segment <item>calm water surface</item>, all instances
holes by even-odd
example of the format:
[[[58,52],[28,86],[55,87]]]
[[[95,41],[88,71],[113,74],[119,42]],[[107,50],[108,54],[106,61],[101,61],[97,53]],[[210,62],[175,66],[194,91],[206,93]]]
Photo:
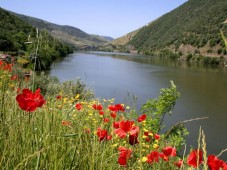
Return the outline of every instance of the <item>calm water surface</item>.
[[[210,154],[219,154],[221,150],[227,148],[227,69],[210,68],[194,65],[181,61],[175,61],[163,59],[156,57],[149,57],[140,55],[124,54],[96,52],[77,52],[52,65],[49,74],[58,77],[60,81],[73,80],[79,78],[86,82],[87,85],[95,91],[96,97],[104,98],[108,99],[115,98],[117,103],[123,102],[131,105],[135,104],[135,99],[138,108],[150,98],[156,98],[159,94],[161,88],[169,87],[171,79],[176,84],[181,96],[177,103],[172,115],[165,118],[165,122],[168,128],[178,122],[184,120],[201,117],[209,117],[209,119],[195,121],[185,124],[190,133],[187,139],[188,143],[187,149],[192,145],[197,148],[197,140],[200,126],[205,131],[207,146]],[[227,152],[220,158],[227,160]]]

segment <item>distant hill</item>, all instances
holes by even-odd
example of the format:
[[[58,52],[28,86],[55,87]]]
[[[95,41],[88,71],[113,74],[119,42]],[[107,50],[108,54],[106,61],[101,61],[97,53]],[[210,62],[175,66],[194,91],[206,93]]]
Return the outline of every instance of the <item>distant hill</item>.
[[[226,55],[226,49],[223,41],[220,34],[221,29],[227,37],[227,27],[224,23],[227,19],[227,0],[188,0],[188,1],[174,10],[164,15],[149,25],[140,29],[138,33],[134,36],[132,38],[127,44],[130,45],[136,50],[141,51],[147,54],[151,54],[154,52],[166,50],[175,53],[177,52],[181,55],[186,55],[190,53],[195,54],[199,54],[209,56],[221,56]]]
[[[114,46],[124,45],[130,41],[140,30],[141,29],[137,29],[137,30],[131,32],[127,34],[112,41],[111,40],[111,44],[116,45]]]
[[[138,29],[126,34],[126,35],[123,36],[115,39],[112,41],[110,43],[115,46],[122,46],[128,43],[140,30],[147,26],[151,24],[155,21],[157,20],[155,20],[151,22],[144,26],[140,28],[138,28]]]
[[[17,17],[4,9],[0,8],[0,19],[1,17],[0,24],[0,50],[7,53],[11,53],[14,55],[18,55],[24,57],[28,60],[28,64],[32,68],[34,62],[31,57],[35,53],[37,42],[37,30],[26,22]],[[35,69],[46,69],[51,63],[54,59],[62,57],[71,52],[72,52],[72,48],[68,45],[64,44],[57,40],[45,31],[38,31],[38,36],[42,36],[42,43],[40,39],[40,44],[38,50],[38,57],[41,61],[36,65],[40,67]],[[25,43],[28,42],[30,43]]]
[[[65,42],[69,43],[73,45],[77,48],[80,48],[84,46],[96,46],[103,45],[109,42],[109,40],[105,38],[100,36],[87,34],[87,33],[77,28],[71,26],[65,25],[59,25],[45,21],[44,20],[32,17],[19,14],[13,13],[15,15],[26,22],[37,28],[41,29],[45,29],[53,36]]]
[[[113,41],[115,39],[109,36],[101,36],[103,35],[99,36],[107,40],[108,41]]]

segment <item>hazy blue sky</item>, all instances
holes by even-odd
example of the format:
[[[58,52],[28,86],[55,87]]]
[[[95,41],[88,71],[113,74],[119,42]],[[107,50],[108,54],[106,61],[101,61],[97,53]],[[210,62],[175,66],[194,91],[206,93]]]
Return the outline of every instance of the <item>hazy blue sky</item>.
[[[90,34],[104,35],[111,36],[115,38],[122,36],[150,22],[164,14],[172,10],[188,0],[0,0],[0,7],[18,13],[38,18],[54,23],[62,25],[70,25],[78,28]]]

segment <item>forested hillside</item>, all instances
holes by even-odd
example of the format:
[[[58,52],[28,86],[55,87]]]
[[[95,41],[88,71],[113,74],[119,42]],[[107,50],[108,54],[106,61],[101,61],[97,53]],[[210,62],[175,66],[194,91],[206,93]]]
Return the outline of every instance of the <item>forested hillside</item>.
[[[158,51],[167,50],[174,52],[179,52],[181,55],[190,53],[195,54],[207,55],[220,56],[226,55],[226,50],[224,46],[224,43],[220,34],[221,29],[227,37],[227,27],[225,23],[227,19],[227,0],[188,0],[187,2],[174,10],[164,15],[149,25],[141,29],[132,39],[128,44],[132,45],[136,50],[146,52],[144,53],[151,54]]]
[[[45,31],[36,30],[36,29],[20,19],[5,10],[0,8],[0,19],[1,17],[0,24],[0,51],[7,52],[14,52],[15,56],[16,55],[28,56],[27,57],[28,62],[31,58],[31,57],[35,52],[37,46],[38,48],[38,53],[40,61],[40,65],[41,69],[43,69],[49,66],[53,60],[57,58],[62,57],[71,52],[72,52],[72,48],[65,44],[63,44],[58,40],[54,38],[48,33]],[[32,66],[32,61],[29,62]]]
[[[11,51],[26,50],[26,46],[24,42],[25,42],[28,37],[28,35],[35,36],[36,31],[33,27],[22,21],[16,17],[10,14],[6,11],[0,8],[0,19],[1,17],[0,24],[0,51]]]
[[[100,36],[94,35],[89,34],[83,31],[78,28],[66,25],[59,25],[52,23],[36,18],[23,15],[14,13],[12,13],[21,19],[35,27],[40,29],[44,29],[48,31],[51,35],[63,41],[71,44],[76,48],[80,48],[87,45],[90,46],[94,46],[103,45],[109,41],[109,40],[105,38]]]

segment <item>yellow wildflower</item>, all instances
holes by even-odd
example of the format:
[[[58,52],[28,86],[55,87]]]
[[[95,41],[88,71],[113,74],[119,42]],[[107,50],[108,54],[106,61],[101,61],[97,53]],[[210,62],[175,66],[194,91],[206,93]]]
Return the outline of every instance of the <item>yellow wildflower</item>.
[[[159,147],[158,144],[154,144],[153,147],[155,149],[157,149]]]
[[[142,162],[146,162],[147,161],[147,157],[143,157],[142,160]]]
[[[126,109],[129,110],[130,108],[130,106],[126,106]]]
[[[145,128],[143,128],[144,133],[145,132],[147,132],[149,131]]]
[[[149,136],[153,136],[153,133],[149,132],[148,134]]]
[[[117,147],[118,146],[117,142],[116,144],[113,144],[112,147]]]
[[[68,99],[66,98],[64,98],[63,101],[63,103],[66,103]]]
[[[80,96],[80,94],[77,94],[75,97],[76,100],[78,100]]]
[[[144,139],[148,137],[144,135],[141,137],[144,138]]]

